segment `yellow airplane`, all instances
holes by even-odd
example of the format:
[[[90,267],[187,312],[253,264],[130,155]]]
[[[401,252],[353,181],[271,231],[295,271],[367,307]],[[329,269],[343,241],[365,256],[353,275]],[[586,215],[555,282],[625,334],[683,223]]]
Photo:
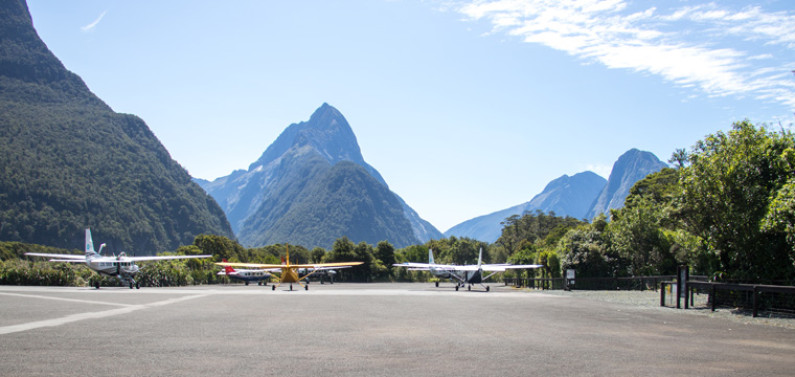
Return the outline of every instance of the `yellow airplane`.
[[[241,267],[262,269],[279,274],[280,280],[278,284],[272,286],[272,290],[274,290],[283,283],[289,283],[292,292],[292,283],[297,283],[308,291],[308,285],[302,284],[301,281],[306,279],[314,273],[327,270],[334,270],[342,268],[348,268],[354,266],[363,264],[365,262],[345,262],[329,263],[307,264],[290,264],[289,251],[289,245],[287,245],[285,261],[283,264],[268,264],[246,263],[220,262],[214,264],[221,266]],[[299,270],[308,272],[302,276],[299,275]]]

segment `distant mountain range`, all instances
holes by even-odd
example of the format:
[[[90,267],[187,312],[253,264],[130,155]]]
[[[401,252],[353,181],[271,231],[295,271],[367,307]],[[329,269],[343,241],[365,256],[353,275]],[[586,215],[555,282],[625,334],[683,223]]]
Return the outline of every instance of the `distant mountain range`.
[[[337,109],[325,103],[313,113],[308,121],[290,125],[282,133],[247,170],[239,170],[213,181],[196,180],[223,208],[240,242],[248,247],[288,242],[310,247],[330,248],[337,238],[344,236],[357,243],[363,241],[373,245],[385,239],[399,248],[443,237],[429,222],[425,221],[398,196],[390,190],[378,171],[364,161],[355,136],[346,119]]]
[[[90,227],[96,240],[108,244],[110,250],[141,254],[175,250],[178,246],[191,244],[197,234],[207,233],[234,237],[222,209],[193,181],[189,175],[169,154],[143,121],[135,116],[116,113],[90,91],[80,77],[67,70],[40,39],[35,30],[25,1],[0,1],[0,150],[0,241],[17,241],[66,248],[83,249],[84,228]]]
[[[65,248],[82,248],[83,228],[91,227],[95,238],[107,243],[110,249],[140,254],[171,250],[190,243],[201,232],[236,238],[247,247],[287,242],[312,247],[330,248],[335,240],[346,235],[351,241],[375,244],[385,239],[399,248],[453,235],[492,242],[500,236],[503,221],[509,216],[537,210],[588,219],[621,205],[634,182],[667,166],[650,153],[632,149],[618,159],[607,181],[591,172],[557,178],[529,202],[467,221],[448,230],[444,236],[392,191],[377,170],[364,161],[353,131],[338,109],[324,103],[307,121],[290,125],[247,170],[239,170],[213,181],[195,180],[173,159],[144,122],[133,115],[116,113],[89,90],[80,77],[68,71],[37,36],[24,0],[0,2],[0,191],[0,240],[25,242]]]
[[[609,210],[622,207],[625,199],[634,183],[651,173],[658,171],[667,166],[652,153],[632,149],[618,158],[607,181],[589,170],[572,176],[564,175],[550,182],[541,193],[535,196],[531,201],[512,207],[465,221],[451,228],[443,234],[447,236],[466,237],[488,242],[494,242],[500,237],[503,226],[501,222],[513,215],[520,215],[538,210],[547,213],[551,211],[558,215],[590,220],[602,213],[609,214]]]

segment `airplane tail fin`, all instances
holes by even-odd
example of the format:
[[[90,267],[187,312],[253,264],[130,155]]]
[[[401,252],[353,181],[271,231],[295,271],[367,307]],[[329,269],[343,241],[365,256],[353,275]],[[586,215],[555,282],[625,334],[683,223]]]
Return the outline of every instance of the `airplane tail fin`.
[[[289,266],[290,265],[289,250],[289,244],[285,244],[286,248],[286,254],[285,258],[282,259],[282,264],[285,265]],[[285,262],[286,260],[286,264]]]
[[[478,270],[482,269],[481,268],[482,262],[482,246],[479,250],[478,265]]]
[[[232,273],[236,272],[236,271],[233,267],[229,266],[224,266],[224,270],[227,275],[231,274]],[[222,259],[223,262],[227,262],[227,259],[225,258]]]
[[[432,249],[429,249],[429,264],[435,264]]]
[[[85,254],[87,257],[90,256],[95,256],[98,254],[97,253],[94,249],[93,242],[90,230],[90,228],[86,228],[85,239]]]

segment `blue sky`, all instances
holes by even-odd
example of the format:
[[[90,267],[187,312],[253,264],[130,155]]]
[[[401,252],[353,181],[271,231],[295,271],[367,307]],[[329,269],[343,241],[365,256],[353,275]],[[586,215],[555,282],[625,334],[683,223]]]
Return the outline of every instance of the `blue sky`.
[[[381,172],[391,189],[442,232],[468,219],[528,201],[553,179],[591,169],[606,178],[617,157],[632,148],[650,151],[666,162],[675,148],[688,148],[706,135],[730,128],[732,122],[745,119],[791,130],[795,115],[795,5],[790,1],[758,1],[752,6],[743,1],[593,1],[521,0],[499,1],[195,1],[28,0],[33,22],[41,38],[69,69],[82,77],[90,89],[116,111],[140,116],[182,166],[197,178],[213,179],[249,167],[289,124],[306,120],[325,101],[344,113],[359,141],[365,160]]]

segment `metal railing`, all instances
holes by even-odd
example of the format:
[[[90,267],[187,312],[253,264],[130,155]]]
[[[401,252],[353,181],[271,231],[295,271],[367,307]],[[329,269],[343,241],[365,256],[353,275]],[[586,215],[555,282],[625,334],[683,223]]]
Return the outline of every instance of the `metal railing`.
[[[505,285],[546,290],[564,289],[569,290],[575,289],[580,290],[650,290],[657,291],[662,283],[674,279],[676,275],[661,275],[659,276],[617,277],[595,278],[577,278],[573,279],[559,278],[508,278],[504,279]],[[705,279],[707,277],[697,277]]]
[[[795,315],[795,287],[789,286],[742,284],[719,283],[687,280],[683,290],[684,294],[678,294],[679,289],[672,289],[679,286],[677,282],[669,281],[662,283],[660,301],[661,306],[673,305],[666,300],[666,294],[671,292],[674,296],[671,301],[675,300],[677,309],[682,307],[681,302],[684,298],[684,309],[699,307],[707,307],[714,311],[718,307],[725,307],[751,309],[753,317],[757,317],[760,310],[791,315]]]

